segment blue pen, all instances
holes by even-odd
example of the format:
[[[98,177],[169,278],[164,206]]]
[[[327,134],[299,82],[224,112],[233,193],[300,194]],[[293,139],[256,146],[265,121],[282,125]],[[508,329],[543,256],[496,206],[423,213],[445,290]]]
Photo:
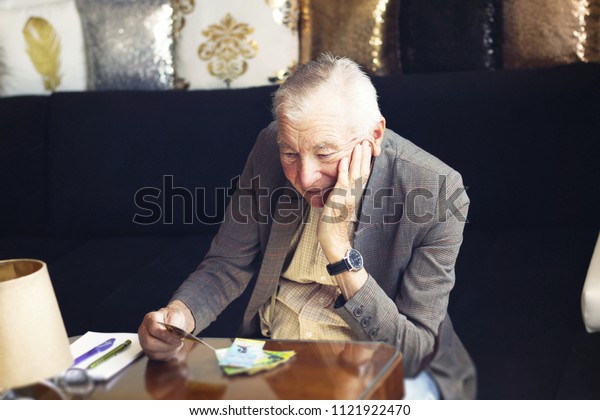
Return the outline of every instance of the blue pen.
[[[74,362],[73,366],[74,366],[99,353],[108,349],[114,344],[115,338],[111,338],[100,344],[83,354],[77,357]]]

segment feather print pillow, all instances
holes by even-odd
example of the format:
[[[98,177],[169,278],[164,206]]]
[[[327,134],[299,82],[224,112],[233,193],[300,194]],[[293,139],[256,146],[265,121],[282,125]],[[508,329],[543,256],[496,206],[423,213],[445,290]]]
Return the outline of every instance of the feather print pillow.
[[[56,91],[80,91],[86,89],[86,72],[84,46],[80,20],[74,1],[71,0],[27,7],[18,7],[0,11],[0,61],[4,63],[4,71],[0,75],[0,83],[3,95],[46,94]]]
[[[0,45],[0,96],[4,95],[3,94],[3,89],[2,80],[4,75],[5,69],[4,71],[5,67],[3,61],[3,57],[4,57],[2,48]]]

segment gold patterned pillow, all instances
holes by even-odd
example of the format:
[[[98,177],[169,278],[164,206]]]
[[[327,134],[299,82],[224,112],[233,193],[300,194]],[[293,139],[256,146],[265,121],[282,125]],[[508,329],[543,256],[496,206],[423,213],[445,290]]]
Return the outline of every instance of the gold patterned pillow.
[[[84,46],[80,20],[74,1],[69,0],[22,7],[0,9],[0,45],[3,49],[1,60],[5,65],[4,73],[0,77],[4,95],[44,94],[62,90],[80,91],[86,89],[86,71]]]
[[[192,89],[240,88],[273,84],[282,81],[297,65],[299,57],[299,45],[297,29],[298,15],[298,0],[221,0],[217,2],[209,0],[174,0],[176,40],[176,63],[177,75]]]
[[[344,56],[354,60],[364,67],[367,72],[377,75],[391,74],[400,70],[399,25],[400,0],[301,0],[301,63],[315,58],[322,52],[329,51],[338,56]]]
[[[600,0],[504,0],[503,7],[504,33],[503,38],[503,60],[505,68],[529,68],[549,66],[584,61],[596,62],[600,61]]]

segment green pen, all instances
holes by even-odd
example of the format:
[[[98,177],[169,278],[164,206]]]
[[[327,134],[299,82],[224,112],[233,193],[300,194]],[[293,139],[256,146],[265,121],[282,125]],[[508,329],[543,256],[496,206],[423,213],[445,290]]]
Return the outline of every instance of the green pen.
[[[131,345],[131,340],[127,340],[112,350],[93,362],[89,365],[88,364],[87,369],[91,369],[96,367],[100,364],[111,358],[119,353],[125,349],[130,345]]]

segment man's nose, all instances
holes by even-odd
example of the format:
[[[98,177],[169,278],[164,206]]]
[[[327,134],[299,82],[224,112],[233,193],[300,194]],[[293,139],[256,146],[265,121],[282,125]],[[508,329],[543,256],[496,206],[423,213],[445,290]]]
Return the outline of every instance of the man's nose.
[[[310,189],[320,177],[320,169],[318,164],[309,159],[300,162],[299,175],[301,187],[305,190]]]

